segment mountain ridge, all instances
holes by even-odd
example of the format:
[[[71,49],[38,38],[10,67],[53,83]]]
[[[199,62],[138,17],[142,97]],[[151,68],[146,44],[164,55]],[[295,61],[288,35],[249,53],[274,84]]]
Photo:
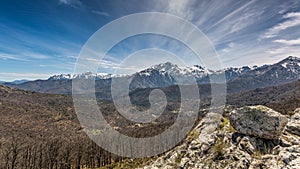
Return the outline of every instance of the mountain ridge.
[[[115,75],[111,74],[86,72],[86,73],[72,75],[68,74],[55,75],[45,80],[41,80],[31,81],[20,84],[5,84],[5,85],[25,90],[34,91],[45,93],[64,94],[71,94],[72,90],[72,79],[95,79],[96,83],[96,91],[106,96],[100,98],[107,98],[110,94],[111,82],[113,79],[126,78],[131,78],[133,79],[129,87],[131,91],[141,88],[145,88],[166,87],[180,84],[185,85],[197,84],[202,85],[206,85],[211,83],[210,78],[221,79],[225,76],[228,88],[235,92],[251,90],[252,89],[270,86],[274,86],[295,81],[300,78],[300,58],[294,56],[290,56],[272,65],[254,66],[250,67],[248,66],[244,66],[237,68],[232,67],[215,71],[210,70],[198,65],[196,65],[189,67],[180,67],[172,63],[168,62],[152,66],[148,68],[130,75]]]

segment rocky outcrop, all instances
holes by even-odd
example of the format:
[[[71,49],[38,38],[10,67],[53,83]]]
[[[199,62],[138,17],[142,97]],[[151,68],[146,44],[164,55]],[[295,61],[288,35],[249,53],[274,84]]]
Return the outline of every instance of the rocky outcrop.
[[[256,136],[257,137],[267,139],[278,139],[280,136],[284,128],[288,121],[287,117],[267,107],[259,105],[260,106],[249,106],[240,108],[233,111],[230,116],[230,122],[233,127],[239,132],[246,135]]]
[[[300,136],[300,108],[296,109],[298,110],[295,110],[294,114],[291,118],[291,119],[286,126],[286,130],[289,131],[289,132],[297,135]]]
[[[202,119],[196,127],[183,143],[153,161],[149,165],[142,167],[147,169],[158,168],[192,168],[209,169],[213,168],[236,169],[255,169],[259,168],[280,169],[296,169],[300,168],[300,136],[291,133],[296,130],[289,130],[288,126],[282,133],[282,129],[273,128],[279,132],[271,132],[268,127],[260,129],[263,133],[267,133],[268,139],[262,138],[261,139],[262,134],[258,136],[246,134],[234,129],[229,118],[244,120],[246,119],[242,118],[232,117],[238,114],[235,114],[242,109],[247,110],[255,108],[253,107],[245,107],[237,110],[225,113],[219,118],[215,118],[217,126],[216,128],[210,127],[211,132],[206,132],[202,134],[207,128],[207,124],[212,124],[212,116]],[[285,119],[281,121],[282,125],[287,121],[285,117],[270,109],[265,107],[258,106],[260,110],[257,116],[264,112],[262,118],[266,120],[270,124],[276,123],[276,117]],[[288,125],[299,124],[300,119],[296,117],[298,111],[296,111],[294,116],[290,120]],[[250,118],[246,121],[256,126],[257,121]],[[275,112],[274,116],[268,113]],[[270,135],[274,133],[274,137]],[[269,139],[270,138],[277,138],[275,139]],[[266,131],[262,129],[268,129]]]

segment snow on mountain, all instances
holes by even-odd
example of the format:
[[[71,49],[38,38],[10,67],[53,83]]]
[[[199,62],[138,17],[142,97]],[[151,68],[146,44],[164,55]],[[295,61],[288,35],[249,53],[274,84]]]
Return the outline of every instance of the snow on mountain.
[[[265,65],[261,66],[242,74],[239,76],[227,82],[229,83],[236,88],[240,87],[244,90],[248,90],[258,88],[277,85],[292,82],[296,80],[300,79],[300,68],[299,64],[300,62],[300,58],[291,56],[279,62],[271,65]]]
[[[54,75],[47,80],[67,80],[80,78],[85,79],[90,79],[94,78],[97,80],[107,79],[119,77],[134,77],[133,85],[143,88],[146,87],[150,87],[167,86],[175,84],[194,84],[196,79],[197,83],[201,84],[205,84],[210,83],[210,77],[219,77],[223,76],[222,73],[224,73],[227,82],[231,81],[237,78],[244,78],[259,77],[268,79],[268,77],[273,77],[277,78],[277,81],[281,81],[293,79],[298,79],[300,72],[300,58],[291,56],[277,63],[272,65],[254,66],[233,67],[227,68],[221,70],[213,71],[206,68],[198,65],[194,65],[189,67],[181,67],[177,65],[170,62],[163,63],[155,65],[131,75],[118,75],[103,73],[94,73],[88,72],[80,74],[68,74]]]
[[[148,76],[154,75],[159,73],[160,78],[161,77],[165,77],[166,81],[170,82],[172,81],[176,82],[173,84],[194,84],[197,80],[202,78],[206,76],[210,73],[212,73],[212,71],[198,65],[196,65],[189,67],[181,67],[175,64],[169,62],[163,63],[156,65],[152,66],[149,68],[141,71],[136,74]]]
[[[48,78],[48,80],[65,80],[80,79],[78,78],[83,79],[94,79],[95,77],[95,80],[107,79],[115,77],[122,77],[127,75],[117,74],[119,75],[117,75],[105,73],[99,73],[85,72],[87,73],[75,74],[66,74],[54,75]]]
[[[168,62],[152,66],[146,69],[130,75],[117,75],[102,73],[93,73],[89,72],[78,74],[67,74],[55,75],[46,80],[38,80],[16,85],[18,84],[11,84],[5,83],[5,85],[22,89],[33,91],[52,93],[71,93],[71,79],[81,78],[88,79],[96,79],[96,86],[105,97],[110,95],[109,90],[111,86],[111,78],[117,78],[120,80],[124,80],[120,78],[132,79],[129,88],[132,91],[139,88],[147,88],[166,87],[178,84],[188,85],[197,83],[198,84],[207,84],[211,83],[211,77],[215,78],[215,83],[222,82],[223,77],[222,73],[225,73],[228,89],[229,91],[234,92],[244,91],[262,87],[271,86],[287,83],[300,79],[300,58],[296,57],[289,57],[277,63],[271,65],[255,66],[251,67],[245,66],[237,68],[232,67],[216,71],[213,71],[198,65],[187,67],[182,67]]]
[[[170,63],[171,62],[167,62],[165,63],[159,64],[151,67],[150,69],[154,69],[158,70],[162,72],[166,72],[172,76],[191,76],[195,78],[200,78],[210,73],[210,70],[207,69],[201,66],[197,65],[195,65],[191,67],[179,67],[178,65]]]
[[[283,67],[289,71],[293,73],[300,73],[300,58],[292,56],[289,56],[289,57],[281,61],[274,65],[279,65]]]
[[[196,65],[189,67],[180,67],[177,65],[170,62],[165,62],[167,63],[163,63],[156,65],[152,66],[149,68],[136,73],[135,76],[144,76],[148,78],[147,83],[151,84],[153,80],[158,82],[157,78],[161,78],[159,85],[160,86],[167,86],[171,84],[194,84],[198,81],[196,80],[199,79],[206,77],[209,73],[212,73],[212,71],[198,65]]]

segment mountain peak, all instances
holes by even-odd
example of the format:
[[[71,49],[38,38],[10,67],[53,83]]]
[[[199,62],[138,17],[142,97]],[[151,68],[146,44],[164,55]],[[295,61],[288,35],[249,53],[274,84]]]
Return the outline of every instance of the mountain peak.
[[[295,56],[290,56],[286,58],[277,63],[276,65],[280,65],[286,68],[287,67],[292,67],[290,66],[294,67],[297,66],[295,67],[300,67],[300,58]]]
[[[280,61],[279,63],[288,63],[299,62],[300,64],[300,58],[295,56],[290,56]]]
[[[167,71],[174,68],[177,69],[179,68],[177,65],[170,62],[166,62],[164,63],[158,64],[151,67],[151,68],[160,70]]]
[[[283,60],[295,60],[300,61],[300,58],[296,56],[290,56],[285,59]]]

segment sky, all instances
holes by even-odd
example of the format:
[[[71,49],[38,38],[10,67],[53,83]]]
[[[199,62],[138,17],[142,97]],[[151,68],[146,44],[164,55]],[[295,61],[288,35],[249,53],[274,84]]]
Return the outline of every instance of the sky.
[[[119,18],[132,14],[144,12],[160,12],[175,15],[192,23],[207,36],[215,48],[224,67],[234,67],[270,64],[277,62],[289,56],[300,56],[300,0],[279,1],[267,0],[222,0],[131,0],[50,0],[46,1],[34,0],[27,1],[17,0],[6,1],[0,0],[0,81],[10,81],[18,79],[45,79],[54,74],[73,73],[77,58],[82,48],[86,42],[94,33],[105,25]],[[130,63],[130,68],[116,71],[120,73],[129,73],[157,63],[168,61],[175,61],[174,54],[180,58],[187,61],[187,66],[203,63],[193,59],[193,52],[177,40],[159,35],[146,34],[135,36],[125,39],[114,46],[100,63],[98,72],[113,73],[119,68],[120,63]],[[146,21],[140,25],[148,24]],[[162,24],[166,21],[160,20]]]

